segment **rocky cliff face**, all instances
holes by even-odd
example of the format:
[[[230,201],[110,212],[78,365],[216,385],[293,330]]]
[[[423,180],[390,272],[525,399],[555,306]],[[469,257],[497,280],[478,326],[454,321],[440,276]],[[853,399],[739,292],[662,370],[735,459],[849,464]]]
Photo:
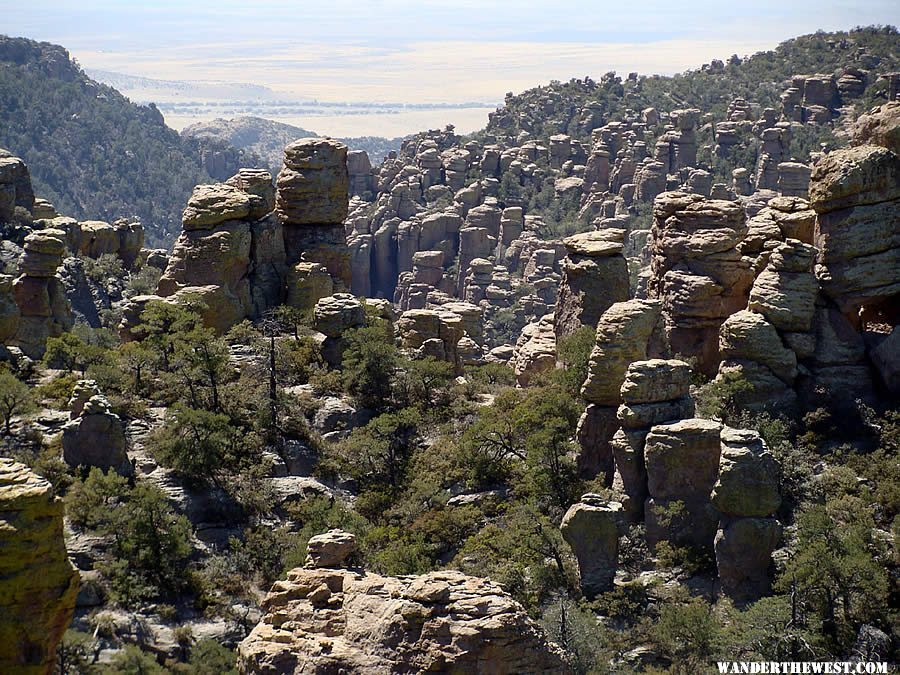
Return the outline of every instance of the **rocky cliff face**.
[[[7,673],[44,674],[52,672],[56,656],[56,647],[72,619],[80,579],[68,559],[63,538],[63,504],[53,493],[50,483],[36,475],[23,465],[6,458],[0,458],[0,671]]]

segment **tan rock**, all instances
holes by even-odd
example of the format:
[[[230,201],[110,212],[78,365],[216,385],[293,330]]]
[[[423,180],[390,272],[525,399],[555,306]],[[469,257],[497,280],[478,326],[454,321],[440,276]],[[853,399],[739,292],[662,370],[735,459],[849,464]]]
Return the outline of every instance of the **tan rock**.
[[[349,175],[347,167],[347,147],[343,144],[327,138],[307,138],[293,142],[285,148],[284,165],[276,181],[276,190],[275,212],[281,222],[287,225],[306,225],[339,224],[348,216]]]
[[[725,427],[721,434],[721,453],[719,465],[719,475],[711,496],[711,502],[718,511],[732,517],[762,517],[772,515],[781,504],[780,483],[780,467],[757,432],[749,430],[738,430]]]
[[[324,265],[318,263],[300,262],[292,268],[286,279],[287,291],[285,302],[286,305],[300,309],[307,310],[313,309],[320,300],[333,294],[334,290],[334,282]]]
[[[344,567],[349,558],[356,552],[357,548],[355,536],[351,533],[338,529],[332,529],[325,533],[311,537],[307,544],[307,557],[305,567],[310,568],[325,568]]]
[[[717,479],[719,469],[721,424],[712,420],[694,418],[654,426],[647,435],[644,450],[649,493],[654,499],[665,501],[682,500],[686,501],[707,500]]]
[[[221,184],[199,185],[195,187],[183,214],[183,226],[185,231],[202,230],[209,229],[230,220],[241,220],[249,215],[251,206],[249,195],[242,190],[232,185]]]
[[[51,484],[33,473],[23,465],[6,458],[0,458],[0,672],[35,675],[53,672],[57,647],[72,618],[79,587],[79,577],[67,557],[63,533],[63,505],[61,500],[54,496]]]
[[[683,361],[673,360],[652,359],[644,361],[638,361],[629,365],[621,391],[622,400],[627,404],[637,404],[652,403],[679,399],[689,395],[692,374],[690,366]]]
[[[298,674],[310,672],[337,672],[386,674],[401,672],[478,672],[535,674],[568,672],[568,667],[523,608],[494,583],[452,571],[433,572],[419,577],[390,577],[342,570],[296,569],[289,572],[286,580],[276,582],[262,604],[263,619],[239,645],[239,669],[244,673]]]
[[[785,347],[775,327],[760,314],[745,310],[732,315],[722,325],[719,346],[723,359],[753,361],[768,368],[773,374],[787,384],[792,384],[797,375],[797,359],[793,351]]]
[[[556,365],[556,339],[552,314],[546,314],[540,321],[529,324],[524,328],[517,341],[511,363],[515,371],[517,383],[521,386],[527,386],[537,375],[554,369]]]
[[[599,594],[611,589],[617,568],[618,556],[618,534],[622,519],[623,511],[621,503],[608,501],[595,494],[587,494],[582,497],[580,502],[572,505],[563,517],[560,527],[563,537],[571,547],[578,562],[582,590],[589,599]]]
[[[596,343],[590,358],[588,377],[582,387],[581,394],[588,402],[608,406],[618,406],[620,399],[620,390],[629,365],[635,361],[647,359],[648,345],[659,320],[661,302],[649,300],[631,300],[612,305],[601,317],[597,325]]]

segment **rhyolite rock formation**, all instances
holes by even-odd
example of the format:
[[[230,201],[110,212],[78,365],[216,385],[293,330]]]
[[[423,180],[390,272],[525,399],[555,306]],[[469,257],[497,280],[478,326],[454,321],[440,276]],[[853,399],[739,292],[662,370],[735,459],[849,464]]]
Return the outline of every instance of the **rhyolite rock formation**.
[[[707,199],[700,195],[680,192],[666,192],[655,198],[653,210],[654,222],[649,246],[652,258],[648,292],[650,297],[661,299],[667,339],[673,354],[696,359],[698,370],[710,376],[716,373],[719,361],[718,336],[720,326],[728,316],[745,308],[754,277],[750,259],[742,255],[738,248],[748,231],[744,210],[738,202]]]
[[[238,668],[244,673],[280,675],[318,672],[322,673],[477,672],[508,674],[566,673],[570,671],[557,648],[548,641],[523,608],[495,583],[453,571],[439,571],[420,576],[390,577],[358,570],[323,568],[319,559],[311,569],[296,568],[275,584],[262,602],[263,617],[239,646]],[[323,540],[316,540],[317,556]]]
[[[711,494],[711,503],[720,514],[719,528],[715,536],[714,545],[719,581],[723,592],[737,602],[754,601],[771,590],[773,566],[772,553],[780,543],[782,527],[774,515],[781,503],[780,478],[780,467],[757,432],[726,427],[721,430],[721,451],[718,477]]]
[[[72,414],[78,413],[72,420],[63,426],[62,433],[63,458],[70,467],[96,467],[106,471],[113,470],[123,476],[130,476],[135,472],[126,452],[125,427],[119,416],[111,411],[109,401],[102,395],[94,394],[89,383],[83,382],[72,402]],[[93,394],[85,401],[80,400],[86,393]]]
[[[61,280],[57,274],[65,253],[65,232],[54,229],[45,229],[27,234],[24,243],[24,251],[19,264],[19,276],[13,283],[12,292],[20,314],[13,343],[32,359],[43,356],[47,338],[57,337],[71,328],[74,322],[70,305]]]
[[[606,484],[611,483],[613,476],[613,458],[610,442],[619,425],[617,411],[621,398],[620,390],[630,364],[635,361],[646,359],[649,352],[656,348],[650,344],[658,333],[661,304],[658,300],[634,300],[614,304],[605,311],[597,324],[595,344],[590,356],[587,377],[581,389],[581,395],[589,404],[580,419],[576,435],[580,448],[578,459],[579,473],[589,479],[601,474]]]
[[[79,587],[79,577],[68,559],[63,536],[63,502],[53,494],[51,483],[31,472],[26,466],[6,458],[0,458],[0,672],[28,675],[45,675],[53,672],[57,647],[72,618]]]
[[[578,563],[582,591],[589,599],[611,589],[617,568],[619,530],[623,527],[622,507],[621,503],[608,501],[595,494],[586,494],[568,509],[561,522],[560,529],[564,538],[571,547]]]
[[[625,231],[608,229],[574,235],[564,240],[568,256],[561,263],[563,275],[558,296],[555,314],[555,328],[557,339],[570,335],[583,326],[595,327],[602,314],[614,303],[627,301],[629,296],[627,266],[623,254]]]

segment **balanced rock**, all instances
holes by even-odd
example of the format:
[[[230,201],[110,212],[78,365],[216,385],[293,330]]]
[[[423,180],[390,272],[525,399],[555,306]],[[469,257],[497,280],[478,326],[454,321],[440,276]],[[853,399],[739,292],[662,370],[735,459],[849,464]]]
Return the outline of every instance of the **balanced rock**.
[[[332,529],[325,533],[311,537],[307,545],[307,557],[305,567],[310,568],[327,568],[344,567],[349,558],[356,552],[357,548],[355,535],[339,529]]]
[[[306,138],[295,141],[286,147],[284,153],[284,165],[276,180],[277,191],[275,203],[275,213],[284,225],[307,225],[340,224],[348,215],[349,174],[347,167],[347,147],[343,144],[327,138]]]
[[[250,213],[250,196],[241,189],[231,184],[196,185],[183,213],[183,227],[185,231],[210,229],[215,226],[230,220],[240,220],[246,218]]]
[[[636,299],[614,304],[602,315],[597,325],[596,342],[590,357],[588,376],[582,387],[581,394],[589,402],[607,406],[617,406],[620,401],[620,390],[630,363],[647,358],[650,339],[657,326],[662,304],[658,301]]]

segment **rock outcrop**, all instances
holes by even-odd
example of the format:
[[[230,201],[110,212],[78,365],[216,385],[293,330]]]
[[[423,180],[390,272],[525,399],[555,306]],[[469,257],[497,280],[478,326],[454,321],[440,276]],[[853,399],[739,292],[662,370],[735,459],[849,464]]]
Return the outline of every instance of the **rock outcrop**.
[[[57,646],[72,619],[79,587],[79,577],[68,559],[63,536],[63,505],[61,500],[54,496],[51,484],[22,465],[6,458],[0,458],[0,672],[28,675],[45,675],[53,672]]]
[[[860,310],[878,313],[880,307],[889,312],[896,311],[896,299],[900,294],[900,156],[900,103],[887,103],[858,121],[856,141],[864,144],[827,154],[813,166],[810,188],[810,204],[817,214],[815,244],[819,252],[816,271],[824,294],[856,325]]]
[[[613,304],[601,317],[597,325],[595,345],[590,356],[587,377],[581,389],[581,395],[589,404],[581,418],[576,435],[580,446],[578,465],[580,474],[588,479],[602,474],[606,484],[612,483],[613,475],[613,455],[610,442],[619,426],[617,411],[621,398],[621,388],[630,364],[647,358],[650,352],[658,349],[659,345],[652,345],[658,332],[661,304],[658,300],[634,300]]]
[[[753,601],[769,592],[771,588],[773,562],[772,553],[780,543],[782,528],[780,522],[772,516],[781,504],[780,483],[780,467],[756,431],[738,430],[725,427],[721,433],[721,451],[718,477],[711,495],[712,504],[720,514],[720,521],[714,544],[719,579],[723,593],[737,602]]]
[[[649,544],[654,547],[663,540],[678,546],[688,546],[707,551],[712,551],[718,520],[718,516],[710,501],[710,494],[717,479],[719,466],[721,425],[715,421],[698,418],[691,418],[653,426],[646,437],[644,450],[649,496],[645,505],[647,538]]]
[[[285,148],[284,165],[276,180],[275,215],[282,226],[288,265],[293,265],[299,262],[317,262],[324,265],[336,282],[349,290],[351,283],[350,255],[347,248],[343,223],[348,214],[349,173],[347,167],[347,147],[339,142],[322,138],[309,138],[296,141]]]
[[[495,583],[453,571],[436,571],[422,576],[388,577],[358,570],[297,568],[289,572],[286,579],[276,582],[262,603],[263,618],[239,645],[239,669],[244,673],[280,675],[319,672],[323,673],[474,672],[538,674],[570,672],[567,665],[520,605]]]
[[[654,425],[690,417],[695,413],[693,403],[689,395],[691,371],[687,363],[676,360],[650,359],[631,363],[628,367],[620,391],[622,403],[618,408],[616,416],[617,427],[608,443],[615,462],[615,477],[612,485],[622,494],[626,517],[632,522],[640,521],[649,492],[645,447],[648,434]]]

